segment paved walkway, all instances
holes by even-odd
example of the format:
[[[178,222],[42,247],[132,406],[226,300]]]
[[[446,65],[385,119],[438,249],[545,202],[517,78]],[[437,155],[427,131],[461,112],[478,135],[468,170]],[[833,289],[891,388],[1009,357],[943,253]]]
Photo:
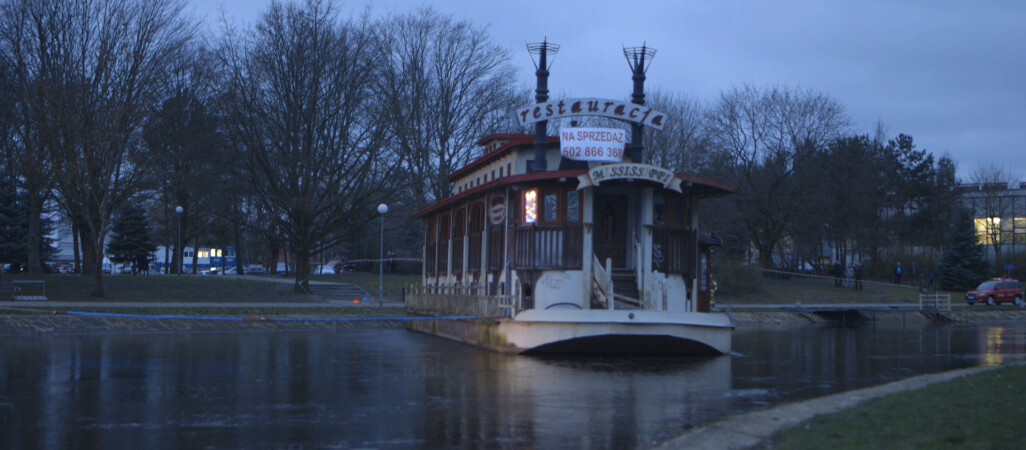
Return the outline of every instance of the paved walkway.
[[[732,416],[720,421],[697,428],[683,435],[664,442],[653,448],[662,449],[743,449],[768,446],[773,435],[788,428],[800,425],[819,415],[829,414],[857,406],[874,399],[893,394],[922,388],[932,384],[944,382],[965,376],[995,369],[1000,366],[993,367],[979,367],[919,376],[878,386],[826,396],[802,402],[788,404],[761,411]]]

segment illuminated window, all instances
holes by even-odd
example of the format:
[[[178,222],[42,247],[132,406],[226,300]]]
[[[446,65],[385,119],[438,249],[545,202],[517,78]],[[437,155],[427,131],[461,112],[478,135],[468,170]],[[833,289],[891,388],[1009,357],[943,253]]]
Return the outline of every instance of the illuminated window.
[[[524,223],[534,223],[537,221],[538,201],[538,194],[537,190],[533,189],[524,192]]]
[[[1000,234],[1001,219],[997,217],[993,217],[989,218],[978,218],[974,219],[974,224],[978,239],[978,244],[988,244],[1001,243],[1001,232]]]
[[[198,257],[201,258],[207,258],[208,256],[208,252],[206,251],[199,251],[198,253]]]
[[[223,256],[223,252],[222,249],[217,249],[216,252],[217,253],[216,255],[217,257],[221,257]]]

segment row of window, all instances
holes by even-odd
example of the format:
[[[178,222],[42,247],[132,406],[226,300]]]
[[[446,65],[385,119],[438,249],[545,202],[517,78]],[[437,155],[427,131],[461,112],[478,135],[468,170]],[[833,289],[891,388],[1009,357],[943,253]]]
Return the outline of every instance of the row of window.
[[[487,171],[483,175],[464,182],[461,191],[476,187],[495,179],[504,177],[508,174],[512,174],[512,164],[508,162],[505,167],[499,167],[498,176],[496,176],[496,172],[493,168],[490,173],[490,179]]]
[[[992,217],[990,218],[975,218],[974,223],[979,243],[988,245],[999,244],[1026,244],[1026,217],[1018,217],[1002,219],[998,217]]]

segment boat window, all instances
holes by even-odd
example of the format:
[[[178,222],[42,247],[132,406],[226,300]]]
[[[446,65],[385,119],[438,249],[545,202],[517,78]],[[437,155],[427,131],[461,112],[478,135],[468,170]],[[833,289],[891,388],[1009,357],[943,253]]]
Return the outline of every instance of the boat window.
[[[684,198],[680,196],[675,196],[674,200],[672,203],[672,209],[670,210],[672,217],[670,221],[674,227],[679,229],[689,227],[686,221],[687,215],[686,217],[687,204]]]
[[[538,198],[537,200],[538,192],[536,189],[531,189],[524,192],[524,207],[523,211],[524,223],[535,223],[537,220]]]
[[[543,221],[549,223],[554,223],[558,221],[558,193],[554,191],[544,193],[543,214]]]
[[[451,228],[450,215],[445,215],[441,218],[440,229],[440,241],[446,242],[450,240],[451,236],[450,232]]]
[[[473,205],[471,210],[470,225],[470,233],[479,233],[483,231],[484,227],[484,205],[481,203],[477,203]]]
[[[466,235],[466,227],[465,210],[461,209],[456,212],[455,218],[455,232],[454,237],[461,238]]]
[[[579,191],[574,190],[567,192],[567,207],[566,211],[567,222],[580,222],[580,195]]]
[[[666,199],[664,195],[660,194],[656,194],[653,198],[653,225],[660,226],[665,225],[666,219],[665,215],[666,209]]]

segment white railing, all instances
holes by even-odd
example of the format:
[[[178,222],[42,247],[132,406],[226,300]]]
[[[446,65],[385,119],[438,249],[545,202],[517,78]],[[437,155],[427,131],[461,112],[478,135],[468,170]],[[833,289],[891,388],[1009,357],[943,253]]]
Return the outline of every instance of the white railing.
[[[612,276],[612,263],[610,258],[606,259],[605,268],[594,254],[592,263],[593,273],[592,282],[594,287],[593,292],[598,295],[600,301],[610,310],[614,309],[614,296]]]
[[[487,295],[485,287],[477,285],[471,286],[431,286],[409,285],[405,291],[406,311],[417,314],[456,316],[470,316],[484,318],[514,317],[521,309],[521,294],[518,288],[513,295]]]
[[[939,294],[935,293],[933,294],[920,294],[919,301],[920,310],[946,311],[951,312],[951,294]]]

